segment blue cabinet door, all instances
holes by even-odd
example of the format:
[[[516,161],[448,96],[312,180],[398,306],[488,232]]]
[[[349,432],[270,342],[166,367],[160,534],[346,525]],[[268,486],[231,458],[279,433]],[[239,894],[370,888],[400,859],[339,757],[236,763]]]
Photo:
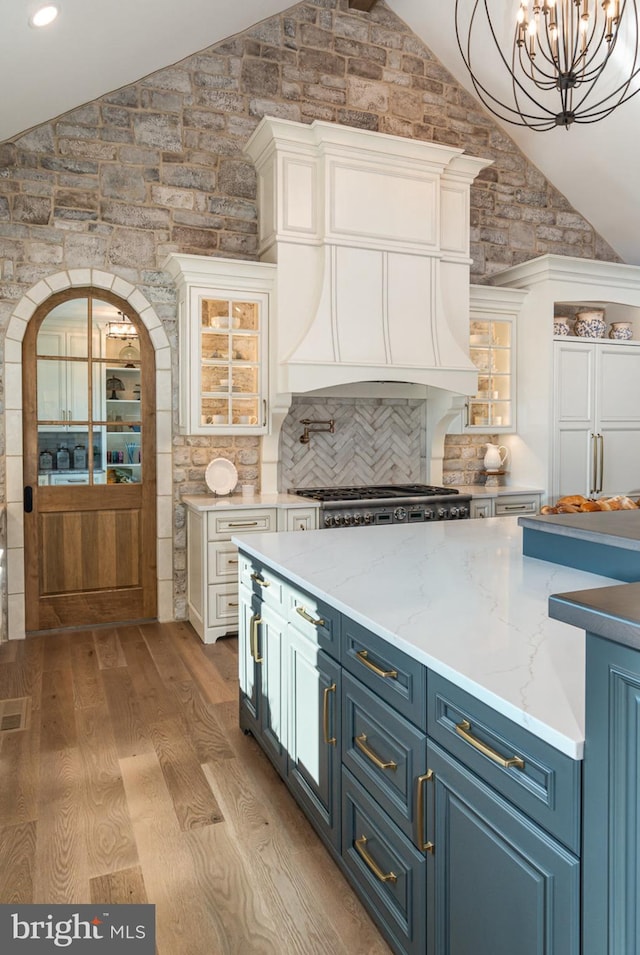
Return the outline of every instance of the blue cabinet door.
[[[580,870],[577,858],[439,747],[428,742],[427,764],[434,774],[427,802],[427,835],[434,843],[434,854],[429,857],[428,909],[433,906],[435,922],[435,953],[442,955],[579,955]]]
[[[288,783],[295,797],[323,839],[339,851],[340,836],[339,803],[340,794],[341,712],[340,701],[341,667],[308,638],[289,625],[287,647],[288,712],[287,717]]]
[[[638,905],[640,882],[640,657],[636,650],[587,633],[586,710],[586,734],[584,764],[584,806],[583,853],[584,880],[583,955],[638,955],[640,951],[640,919]]]
[[[259,598],[252,595],[246,587],[240,585],[239,592],[238,658],[239,666],[240,716],[240,725],[243,730],[257,736],[259,732],[260,688],[261,683],[257,647],[257,629],[261,604]]]

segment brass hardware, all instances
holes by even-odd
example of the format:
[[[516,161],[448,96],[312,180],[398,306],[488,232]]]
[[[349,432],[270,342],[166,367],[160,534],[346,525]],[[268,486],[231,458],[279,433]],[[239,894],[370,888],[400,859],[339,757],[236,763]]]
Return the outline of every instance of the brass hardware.
[[[368,867],[381,882],[388,882],[397,883],[397,877],[392,871],[385,874],[369,854],[365,847],[367,843],[367,839],[364,835],[354,841],[354,845],[358,853]]]
[[[459,723],[455,727],[456,732],[467,742],[486,756],[504,768],[517,768],[521,770],[525,768],[525,761],[520,757],[515,757],[506,758],[484,743],[472,735],[471,730],[471,725],[468,720],[464,719]]]
[[[317,627],[321,627],[325,625],[324,619],[320,618],[315,618],[310,615],[303,607],[297,606],[296,609],[297,613],[307,621]]]
[[[238,607],[238,602],[229,602],[228,605],[230,607]]]
[[[256,663],[263,663],[263,658],[258,656],[258,625],[262,622],[260,614],[253,614],[250,623],[250,633],[251,655]]]
[[[228,564],[236,564],[238,563],[238,559],[236,558],[231,558],[227,560]]]
[[[336,692],[336,684],[334,683],[324,689],[323,708],[323,717],[324,739],[325,743],[331,745],[336,745],[336,737],[329,737],[329,718],[328,699],[331,692]]]
[[[331,419],[315,421],[311,419],[306,418],[299,421],[304,425],[304,433],[299,439],[301,443],[308,444],[310,440],[310,433],[334,433],[335,420]]]
[[[267,400],[263,398],[263,427],[266,427],[267,423]]]
[[[590,490],[590,496],[592,496],[596,493],[597,487],[597,465],[598,461],[597,436],[593,433],[591,436],[593,450],[592,471],[592,486]]]
[[[229,522],[229,527],[253,527],[258,526],[259,521],[253,521],[243,522],[237,521],[233,522]]]
[[[397,679],[398,675],[397,670],[384,670],[368,660],[368,650],[356,651],[356,655],[361,662],[379,676],[385,678],[390,678]]]
[[[601,493],[603,488],[604,464],[604,437],[602,434],[598,434],[597,437],[600,443],[600,471],[599,480],[597,490],[598,493]]]
[[[418,829],[417,836],[419,850],[435,854],[435,847],[434,843],[424,840],[424,783],[433,780],[434,774],[432,770],[428,769],[426,773],[417,778],[416,811]]]
[[[353,739],[355,744],[356,744],[357,748],[379,768],[384,770],[388,769],[397,770],[397,763],[391,760],[384,762],[367,744],[367,735],[363,733]]]
[[[265,580],[258,574],[254,572],[251,575],[251,579],[264,588],[270,586],[270,582]]]

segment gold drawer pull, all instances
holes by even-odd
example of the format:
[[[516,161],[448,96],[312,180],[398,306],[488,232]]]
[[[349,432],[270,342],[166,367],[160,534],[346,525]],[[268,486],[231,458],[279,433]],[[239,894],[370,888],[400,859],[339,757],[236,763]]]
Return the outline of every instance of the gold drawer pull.
[[[367,744],[367,736],[363,732],[362,734],[354,738],[354,742],[364,755],[380,769],[391,769],[395,771],[397,768],[397,763],[391,760],[384,762]]]
[[[264,588],[270,586],[270,582],[265,580],[258,574],[254,572],[251,575],[251,579]]]
[[[385,678],[390,678],[397,679],[399,673],[395,670],[383,670],[368,659],[368,650],[361,650],[356,652],[356,655],[361,662],[379,676]]]
[[[357,839],[354,843],[356,850],[368,867],[381,882],[388,882],[397,883],[397,877],[392,871],[385,874],[369,854],[365,847],[367,843],[367,839],[364,835]]]
[[[229,522],[228,526],[236,528],[239,527],[254,527],[259,525],[259,521],[253,520],[255,521],[248,521],[243,522],[237,521],[233,522]]]
[[[238,558],[229,558],[227,561],[228,564],[238,564]]]
[[[303,607],[297,605],[296,610],[297,612],[303,619],[317,627],[321,627],[325,626],[325,621],[321,618],[315,618],[310,615]]]
[[[424,783],[432,780],[434,775],[432,770],[428,769],[426,773],[417,778],[417,788],[416,811],[418,830],[418,846],[420,850],[434,854],[435,852],[435,846],[433,842],[425,841],[424,836]]]
[[[323,717],[324,739],[326,744],[335,746],[337,741],[335,737],[329,737],[329,711],[328,702],[329,694],[336,691],[336,684],[334,683],[324,689],[323,710]]]
[[[251,616],[250,627],[250,635],[251,655],[256,663],[263,663],[263,658],[258,655],[258,627],[261,622],[261,615],[255,614]]]
[[[471,734],[471,725],[468,720],[464,719],[459,723],[455,727],[457,733],[467,742],[486,756],[504,768],[517,768],[521,770],[525,769],[525,763],[522,758],[514,756],[515,757],[506,758]]]
[[[238,602],[233,602],[229,601],[228,604],[229,607],[238,607]]]

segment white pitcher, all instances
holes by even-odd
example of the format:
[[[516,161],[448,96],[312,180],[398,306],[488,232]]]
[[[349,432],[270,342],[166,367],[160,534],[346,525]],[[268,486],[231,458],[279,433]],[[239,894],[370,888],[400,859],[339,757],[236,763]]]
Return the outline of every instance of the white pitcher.
[[[490,471],[496,471],[504,469],[509,453],[507,447],[486,443],[486,452],[483,461],[485,470]]]

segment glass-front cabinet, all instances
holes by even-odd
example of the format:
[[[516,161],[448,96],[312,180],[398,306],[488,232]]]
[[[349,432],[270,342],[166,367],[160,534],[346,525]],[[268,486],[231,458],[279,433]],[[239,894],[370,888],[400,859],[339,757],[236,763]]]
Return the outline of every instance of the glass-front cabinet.
[[[516,431],[516,319],[525,294],[514,290],[498,289],[482,286],[470,286],[470,315],[469,356],[478,371],[478,388],[476,394],[468,399],[466,429],[489,433]]]
[[[179,419],[181,433],[204,434],[214,432],[263,433],[267,426],[268,374],[268,321],[275,267],[271,264],[192,255],[171,254],[163,265],[177,282],[179,305],[180,388]]]

